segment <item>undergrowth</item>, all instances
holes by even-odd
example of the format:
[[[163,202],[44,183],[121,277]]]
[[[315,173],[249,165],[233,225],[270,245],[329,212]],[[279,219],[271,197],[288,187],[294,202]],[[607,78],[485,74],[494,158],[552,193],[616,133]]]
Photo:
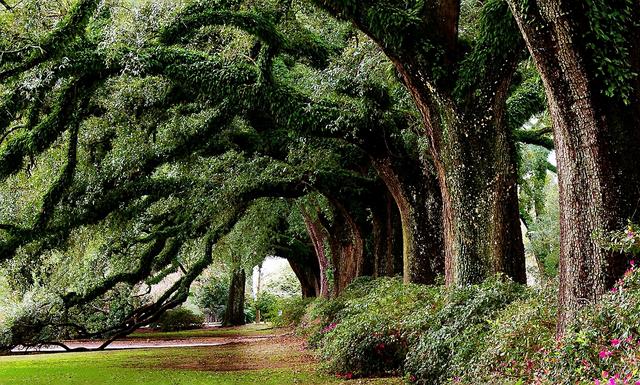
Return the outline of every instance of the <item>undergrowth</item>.
[[[622,280],[597,304],[584,307],[578,315],[575,323],[560,341],[556,339],[557,294],[553,286],[545,289],[532,289],[499,276],[478,285],[452,290],[440,285],[428,286],[402,283],[398,278],[359,278],[338,297],[331,300],[317,300],[309,304],[298,325],[298,330],[307,336],[309,346],[316,350],[325,370],[344,378],[402,375],[410,383],[435,385],[446,384],[484,385],[488,384],[515,385],[533,384],[538,385],[564,384],[595,385],[640,385],[640,273],[632,265]]]

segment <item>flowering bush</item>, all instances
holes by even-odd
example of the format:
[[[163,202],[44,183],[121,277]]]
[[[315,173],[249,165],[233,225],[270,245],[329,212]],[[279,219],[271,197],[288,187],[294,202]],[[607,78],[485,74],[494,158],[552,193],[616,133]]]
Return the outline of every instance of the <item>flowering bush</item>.
[[[500,277],[478,285],[454,290],[439,286],[403,285],[399,279],[360,279],[338,299],[317,301],[306,316],[313,331],[311,338],[326,368],[344,379],[380,374],[403,374],[409,382],[421,384],[484,385],[640,385],[640,270],[638,266],[640,247],[640,227],[631,224],[626,230],[610,234],[607,247],[613,251],[635,255],[629,259],[628,271],[599,302],[584,307],[561,340],[556,340],[557,293],[553,285],[538,292]]]
[[[524,299],[515,301],[501,310],[494,320],[488,320],[489,328],[476,348],[476,354],[470,356],[466,362],[457,362],[452,370],[453,383],[476,384],[530,384],[534,382],[536,372],[545,356],[545,349],[555,344],[556,315],[557,310],[556,301],[557,295],[553,288],[549,287]]]
[[[604,247],[614,251],[616,251],[636,256],[640,256],[640,225],[635,224],[630,222],[625,229],[611,232],[606,235],[598,235],[600,242]]]
[[[640,385],[640,274],[633,261],[628,271],[609,294],[605,295],[597,304],[584,308],[577,317],[577,321],[563,339],[551,350],[542,363],[538,379],[538,383],[549,384],[556,383],[553,379],[564,378],[570,384],[617,385],[629,384]]]
[[[382,278],[376,280],[359,281],[339,298],[317,306],[315,310],[322,321],[310,339],[310,345],[315,346],[326,369],[341,376],[362,377],[362,376],[400,374],[405,372],[405,364],[416,382],[426,383],[427,374],[432,382],[436,378],[446,379],[451,362],[464,361],[466,356],[474,354],[477,338],[486,327],[486,318],[516,299],[525,297],[528,292],[524,287],[502,278],[490,280],[483,284],[463,289],[450,290],[440,286],[404,285],[400,279]]]
[[[416,312],[430,302],[433,297],[434,287],[415,285],[404,285],[399,278],[382,278],[368,283],[357,283],[355,287],[348,289],[341,301],[340,310],[336,312],[336,307],[326,308],[333,316],[329,323],[324,326],[315,337],[321,358],[326,369],[343,376],[358,377],[374,375],[393,375],[400,374],[407,351],[407,342],[405,336],[405,320],[407,316]],[[368,290],[362,291],[364,285]]]

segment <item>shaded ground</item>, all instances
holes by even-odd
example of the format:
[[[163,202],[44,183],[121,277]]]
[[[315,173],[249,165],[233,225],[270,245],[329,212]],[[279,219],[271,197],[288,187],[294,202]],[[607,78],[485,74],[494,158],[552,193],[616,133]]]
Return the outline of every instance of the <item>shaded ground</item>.
[[[134,363],[131,367],[142,368],[156,368],[205,371],[236,371],[283,368],[304,369],[316,363],[310,351],[304,349],[303,342],[300,338],[288,336],[270,338],[256,339],[245,339],[238,341],[228,342],[224,345],[216,347],[214,355],[210,354],[211,348],[194,348],[183,351],[188,354],[181,355],[175,354],[169,358],[160,356],[155,359],[148,358],[138,363]]]
[[[290,334],[288,330],[275,328],[267,324],[241,326],[243,327],[209,328],[176,332],[158,332],[148,329],[142,329],[122,340],[115,341],[108,346],[106,350],[176,347],[201,347],[222,345],[230,343],[251,342],[263,339],[275,338]],[[69,349],[81,348],[96,349],[103,343],[99,340],[76,340],[63,342]],[[60,346],[48,345],[35,348],[28,348],[18,347],[13,349],[13,353],[30,352],[63,352],[67,350]]]
[[[318,371],[318,364],[310,352],[304,349],[304,340],[281,330],[251,326],[242,328],[181,332],[174,336],[183,341],[197,342],[204,340],[221,343],[215,346],[195,347],[169,347],[153,349],[134,349],[98,352],[30,354],[0,357],[0,385],[187,385],[284,385],[288,384],[309,385],[341,384],[392,385],[402,384],[399,379],[373,379],[344,381]],[[166,340],[167,335],[144,332],[127,339],[126,343],[156,342],[170,346],[177,340]]]
[[[141,329],[127,337],[127,340],[173,340],[189,338],[209,338],[232,337],[254,337],[278,335],[285,334],[290,331],[282,328],[275,328],[268,324],[250,324],[245,326],[235,327],[215,327],[175,332],[159,332],[148,329]]]

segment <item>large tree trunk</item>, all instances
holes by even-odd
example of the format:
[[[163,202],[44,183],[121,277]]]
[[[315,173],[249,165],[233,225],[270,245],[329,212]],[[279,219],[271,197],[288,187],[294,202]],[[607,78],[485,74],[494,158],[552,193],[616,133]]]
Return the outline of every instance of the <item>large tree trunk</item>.
[[[313,252],[302,255],[292,256],[287,256],[287,259],[293,271],[301,284],[302,298],[318,297],[321,294],[320,281],[320,269],[317,258]]]
[[[388,157],[373,159],[374,167],[392,195],[398,210],[401,222],[403,246],[403,277],[405,282],[423,283],[428,284],[433,283],[438,274],[444,273],[444,265],[442,219],[442,207],[436,179],[427,167],[422,167],[418,164]]]
[[[403,261],[400,257],[402,253],[401,227],[399,224],[399,217],[397,207],[392,196],[388,191],[382,195],[382,199],[372,206],[371,243],[372,241],[371,252],[373,258],[372,277],[393,276],[403,274]]]
[[[415,102],[423,118],[425,133],[438,179],[443,208],[445,274],[448,285],[465,285],[479,282],[496,272],[502,272],[519,282],[526,282],[524,251],[520,226],[516,186],[515,149],[503,115],[508,88],[517,64],[521,57],[517,28],[503,3],[492,3],[482,9],[487,12],[485,21],[477,26],[483,35],[492,37],[481,41],[470,52],[459,45],[458,26],[460,2],[455,0],[429,1],[410,21],[404,12],[398,12],[403,6],[402,1],[345,3],[331,0],[316,0],[319,4],[339,17],[346,18],[377,42],[394,64]],[[390,18],[405,18],[402,30],[395,33],[380,27],[379,12],[389,12]]]
[[[334,269],[334,278],[333,295],[337,296],[356,278],[363,275],[365,261],[364,260],[364,244],[361,230],[354,217],[349,212],[346,207],[336,200],[330,199],[334,209],[334,219],[332,225],[325,224],[329,237],[329,242],[331,253],[332,262]]]
[[[223,326],[236,326],[245,324],[244,304],[245,296],[246,275],[244,269],[238,268],[233,271],[229,291],[229,295],[223,321]]]
[[[504,116],[505,104],[510,78],[504,76],[491,85],[494,89],[480,90],[481,96],[473,98],[473,105],[463,108],[446,99],[436,99],[422,80],[421,70],[401,61],[393,60],[422,114],[441,193],[444,231],[445,275],[447,285],[462,286],[477,283],[500,271],[518,282],[526,282],[525,259],[519,217],[515,144],[507,128]]]
[[[327,236],[321,223],[317,216],[314,219],[305,209],[301,207],[300,210],[304,220],[306,228],[314,248],[318,263],[320,283],[320,289],[319,296],[325,298],[329,298],[329,284],[327,274],[327,272],[329,265],[328,259],[325,252],[325,242]]]
[[[440,150],[441,158],[438,164],[443,202],[443,207],[446,271],[447,284],[464,285],[478,283],[497,273],[503,273],[518,282],[526,283],[524,250],[520,225],[517,191],[517,174],[515,164],[515,146],[507,133],[501,116],[496,116],[493,124],[478,123],[484,114],[479,114],[471,118],[471,122],[462,123],[463,127],[448,127],[451,132],[459,131],[462,135],[456,141],[449,143]]]
[[[625,105],[620,96],[608,97],[604,95],[609,79],[601,74],[590,44],[600,44],[586,37],[592,35],[588,5],[584,2],[549,0],[531,1],[526,8],[515,0],[508,0],[544,82],[552,119],[558,168],[560,203],[560,278],[558,334],[562,334],[578,308],[584,304],[597,300],[624,272],[627,262],[622,255],[605,251],[594,238],[594,233],[619,228],[636,213],[640,199],[640,179],[637,156],[640,145],[640,81],[637,75],[631,84],[630,104]],[[631,71],[640,72],[639,28],[633,23],[640,18],[640,4],[636,4],[627,26],[617,24],[630,39],[625,47],[622,43],[615,51],[628,49]]]

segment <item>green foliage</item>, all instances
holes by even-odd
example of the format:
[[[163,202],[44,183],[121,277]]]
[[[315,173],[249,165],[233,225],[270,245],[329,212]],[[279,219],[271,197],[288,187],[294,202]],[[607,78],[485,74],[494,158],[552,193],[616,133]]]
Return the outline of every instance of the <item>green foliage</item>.
[[[530,293],[521,286],[499,278],[493,279],[481,285],[452,290],[439,286],[405,285],[398,279],[380,278],[375,280],[365,279],[357,280],[345,290],[344,294],[334,300],[326,302],[321,301],[310,306],[302,325],[311,332],[310,345],[315,346],[327,370],[351,376],[363,376],[404,373],[421,383],[442,383],[450,377],[453,370],[460,367],[478,352],[479,343],[490,328],[488,321],[495,318],[509,303],[529,297]]]
[[[629,32],[638,28],[638,5],[632,0],[586,0],[586,14],[589,24],[589,29],[585,36],[586,46],[591,55],[591,59],[596,70],[596,77],[600,79],[604,86],[602,91],[606,96],[619,98],[626,104],[631,103],[632,96],[637,92],[633,85],[638,73],[633,72],[631,47],[635,44],[633,34]]]
[[[314,299],[313,298],[291,297],[280,297],[274,307],[272,307],[269,318],[275,326],[286,327],[292,327],[300,325],[307,311],[307,308]]]
[[[407,314],[413,314],[430,302],[433,294],[430,287],[415,285],[404,286],[399,278],[382,278],[374,281],[361,280],[345,290],[345,294],[331,306],[325,306],[320,313],[320,319],[324,319],[323,327],[319,332],[319,354],[327,370],[340,373],[350,373],[354,376],[361,376],[398,374],[402,367],[407,350],[407,342],[405,334],[408,330],[405,323]]]
[[[405,363],[405,371],[414,378],[416,383],[422,384],[443,383],[448,379],[456,376],[456,372],[479,353],[479,348],[485,335],[490,331],[490,320],[494,319],[512,302],[523,299],[532,294],[524,287],[499,277],[487,281],[481,284],[454,290],[449,293],[445,293],[441,303],[427,307],[414,315],[411,336],[412,347],[409,351]]]
[[[556,304],[557,293],[553,290],[547,289],[521,300],[515,301],[507,306],[494,319],[488,320],[488,331],[479,339],[473,339],[477,344],[474,354],[468,356],[466,361],[458,361],[451,369],[452,378],[459,378],[452,383],[473,384],[528,384],[535,383],[536,367],[545,358],[546,350],[555,344]]]
[[[606,248],[613,251],[631,255],[635,257],[640,256],[640,225],[630,222],[629,222],[626,229],[623,230],[613,231],[608,234],[598,234],[596,235],[599,240],[601,245]]]
[[[552,383],[552,379],[563,377],[570,383],[591,384],[598,380],[603,384],[609,384],[613,377],[616,384],[625,382],[633,384],[640,380],[640,356],[637,351],[640,340],[640,275],[634,265],[614,287],[611,292],[603,297],[598,303],[584,308],[576,318],[576,322],[568,332],[557,348],[542,361],[542,378],[548,383]]]
[[[211,277],[197,287],[195,296],[197,305],[207,313],[213,315],[216,319],[220,319],[223,317],[229,294],[229,282],[228,278],[218,277]]]
[[[196,329],[202,327],[204,320],[203,316],[195,314],[193,311],[183,307],[178,308],[166,311],[158,320],[150,325],[150,327],[158,329],[164,332]]]
[[[552,278],[557,276],[559,261],[560,239],[559,220],[559,203],[557,179],[554,174],[556,169],[548,161],[550,151],[542,147],[531,145],[521,145],[519,149],[519,194],[520,215],[526,227],[526,236],[529,241],[524,243],[526,252],[531,253],[536,260],[542,278]]]
[[[277,317],[278,307],[278,303],[279,297],[267,291],[261,291],[254,302],[251,307],[255,309],[256,313],[259,310],[263,321],[271,321],[275,315]]]
[[[491,95],[484,94],[496,87],[488,82],[497,80],[495,76],[502,72],[495,66],[507,66],[513,62],[518,63],[524,56],[524,44],[515,22],[505,1],[492,0],[483,2],[476,21],[477,25],[477,31],[471,50],[464,57],[460,64],[458,71],[459,80],[456,84],[454,94],[458,100],[462,100],[471,97],[486,103]]]
[[[633,261],[631,267],[610,293],[604,295],[600,302],[585,306],[562,339],[556,340],[557,291],[551,286],[535,291],[499,278],[480,285],[451,290],[436,286],[405,285],[391,279],[364,280],[347,289],[344,296],[331,301],[316,301],[307,307],[307,312],[300,325],[311,334],[310,344],[318,349],[318,354],[325,362],[325,368],[342,376],[366,376],[376,374],[403,373],[410,382],[419,384],[510,385],[538,384],[543,385],[559,384],[633,384],[640,379],[640,359],[637,348],[640,336],[640,274]]]

